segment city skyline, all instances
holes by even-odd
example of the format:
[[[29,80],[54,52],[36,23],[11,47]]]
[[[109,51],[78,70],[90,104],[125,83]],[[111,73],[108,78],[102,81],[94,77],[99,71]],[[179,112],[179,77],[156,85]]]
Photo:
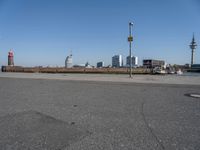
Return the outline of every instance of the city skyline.
[[[183,64],[190,63],[191,55],[191,51],[189,47],[194,32],[197,45],[200,43],[200,2],[197,0],[192,0],[189,2],[186,0],[172,0],[161,2],[158,0],[154,0],[150,2],[145,0],[137,1],[138,0],[116,1],[112,0],[92,1],[87,0],[83,2],[79,0],[59,1],[60,2],[50,1],[46,1],[32,0],[28,1],[22,0],[17,1],[13,0],[0,0],[0,64],[3,65],[7,64],[7,57],[9,49],[13,49],[14,55],[15,65],[30,66],[64,66],[66,58],[72,50],[73,56],[73,64],[81,64],[87,62],[93,65],[100,61],[105,61],[105,66],[111,64],[111,58],[115,55],[122,54],[124,59],[129,55],[129,45],[127,40],[128,34],[128,25],[129,21],[133,21],[133,38],[134,36],[132,56],[138,56],[140,66],[143,59],[157,59],[164,60],[168,63],[173,64]],[[200,63],[200,48],[195,49],[195,63]]]

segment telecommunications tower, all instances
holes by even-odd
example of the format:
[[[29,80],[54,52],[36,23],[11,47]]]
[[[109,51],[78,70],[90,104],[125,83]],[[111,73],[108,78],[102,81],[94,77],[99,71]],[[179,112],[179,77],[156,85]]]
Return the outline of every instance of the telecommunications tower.
[[[196,41],[195,43],[194,33],[193,36],[191,44],[189,45],[192,51],[191,58],[191,65],[195,64],[194,63],[194,52],[197,46]]]

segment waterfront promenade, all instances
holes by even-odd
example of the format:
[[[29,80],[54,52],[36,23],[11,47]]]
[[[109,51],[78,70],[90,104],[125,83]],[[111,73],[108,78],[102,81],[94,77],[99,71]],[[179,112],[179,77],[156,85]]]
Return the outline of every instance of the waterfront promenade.
[[[28,149],[32,150],[36,149],[41,150],[45,149],[50,150],[60,149],[65,150],[153,150],[171,150],[180,149],[195,150],[200,149],[200,145],[199,141],[200,137],[200,98],[194,98],[187,96],[191,93],[200,94],[200,77],[176,76],[134,75],[132,79],[125,75],[110,75],[88,74],[50,74],[0,73],[0,149],[11,150],[19,149],[24,150]]]
[[[36,79],[50,79],[59,80],[78,81],[95,81],[100,82],[102,81],[107,82],[111,82],[130,83],[143,83],[172,84],[176,84],[195,85],[200,85],[200,75],[195,76],[175,75],[134,75],[133,73],[133,76],[130,80],[129,75],[125,74],[81,74],[77,73],[59,74],[39,73],[18,73],[0,72],[0,77],[9,78],[17,78]]]

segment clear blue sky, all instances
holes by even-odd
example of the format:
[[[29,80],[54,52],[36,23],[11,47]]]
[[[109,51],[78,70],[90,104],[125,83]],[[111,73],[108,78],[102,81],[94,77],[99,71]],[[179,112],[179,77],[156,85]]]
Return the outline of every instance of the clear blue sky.
[[[188,46],[191,42],[193,31],[195,34],[196,41],[199,46],[196,50],[195,55],[195,62],[200,63],[200,0],[0,0],[0,65],[7,65],[7,54],[9,49],[13,49],[15,56],[15,65],[32,66],[40,65],[45,66],[49,65],[54,66],[64,66],[64,62],[67,55],[73,51],[73,64],[82,64],[88,62],[94,65],[99,61],[104,61],[106,65],[111,64],[111,57],[116,54],[122,54],[124,58],[128,55],[129,46],[127,41],[128,31],[128,21],[134,21],[133,35],[134,33],[133,54],[139,57],[140,63],[144,58],[163,59],[170,64],[181,64],[190,63],[191,51]]]

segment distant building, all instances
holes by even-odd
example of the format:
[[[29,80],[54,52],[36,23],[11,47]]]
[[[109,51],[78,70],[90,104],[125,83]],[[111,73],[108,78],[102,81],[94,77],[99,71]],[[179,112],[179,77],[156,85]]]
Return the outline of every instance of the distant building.
[[[72,58],[72,54],[70,54],[70,55],[66,57],[65,63],[65,67],[68,68],[72,68],[73,66],[72,60],[73,62]]]
[[[138,66],[138,57],[134,56],[131,56],[131,63],[133,67],[136,66]],[[130,56],[127,56],[126,59],[126,66],[129,67],[130,65]]]
[[[14,54],[12,50],[11,49],[8,53],[8,66],[14,66]]]
[[[72,67],[76,68],[85,68],[85,64],[77,64]]]
[[[191,64],[191,69],[196,69],[200,70],[200,64],[193,64],[192,66]]]
[[[161,60],[145,59],[147,60],[143,60],[143,67],[150,68],[161,67],[165,66],[165,61]]]
[[[97,68],[101,68],[104,67],[104,62],[98,62],[97,64]]]
[[[116,55],[112,57],[112,67],[117,67],[115,68],[122,67],[123,66],[123,62],[122,55]]]
[[[185,63],[184,68],[188,69],[192,66],[190,64],[186,64]]]

